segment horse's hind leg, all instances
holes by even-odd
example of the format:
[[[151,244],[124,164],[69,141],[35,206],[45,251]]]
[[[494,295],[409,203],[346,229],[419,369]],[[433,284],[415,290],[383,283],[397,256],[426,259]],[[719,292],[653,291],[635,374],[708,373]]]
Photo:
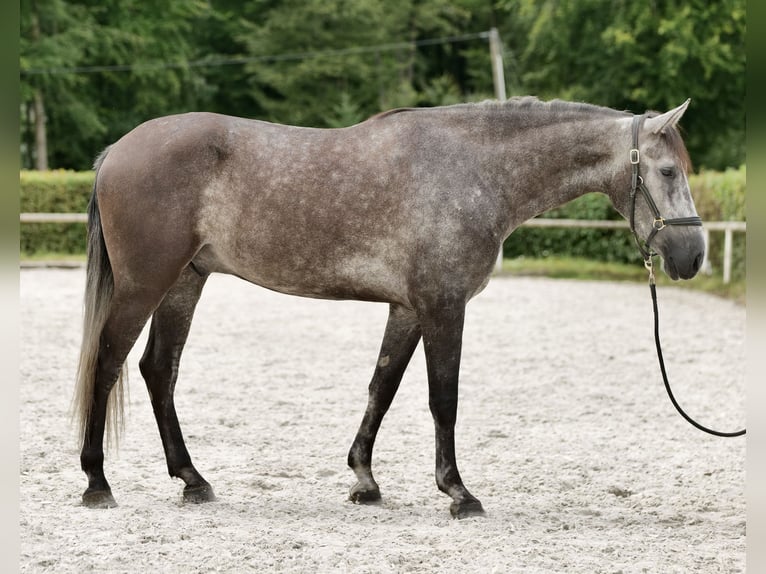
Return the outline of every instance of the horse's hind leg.
[[[414,312],[403,307],[391,304],[388,320],[376,368],[369,389],[368,405],[361,424],[348,456],[348,464],[355,473],[358,481],[350,490],[350,500],[357,503],[371,503],[380,500],[380,490],[372,475],[371,464],[374,442],[382,420],[389,408],[401,381],[403,374],[420,339],[421,332]]]
[[[83,444],[80,457],[82,469],[88,478],[88,487],[82,496],[83,505],[93,508],[107,508],[117,506],[105,476],[103,467],[104,459],[103,442],[107,417],[109,413],[108,402],[110,393],[121,376],[124,362],[161,294],[141,293],[135,292],[129,296],[116,293],[111,302],[111,307],[99,339],[92,394],[86,397],[90,404],[85,421],[83,435]]]
[[[181,354],[188,335],[195,308],[208,275],[201,275],[188,266],[177,282],[167,294],[153,315],[147,346],[140,362],[140,370],[146,382],[166,457],[169,475],[185,481],[183,496],[186,502],[204,502],[216,500],[212,488],[194,467],[185,445],[175,408],[173,396]]]

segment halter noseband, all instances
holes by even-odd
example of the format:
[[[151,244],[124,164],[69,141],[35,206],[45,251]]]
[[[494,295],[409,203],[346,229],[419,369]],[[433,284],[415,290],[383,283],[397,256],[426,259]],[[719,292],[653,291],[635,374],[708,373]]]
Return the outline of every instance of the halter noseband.
[[[695,216],[667,219],[662,217],[657,206],[639,173],[640,167],[640,153],[638,147],[638,137],[640,125],[647,115],[634,116],[632,124],[632,147],[628,153],[632,171],[630,197],[631,201],[630,212],[630,229],[647,266],[651,266],[651,258],[656,255],[651,248],[651,242],[659,231],[670,225],[687,226],[702,226],[702,221],[699,216]],[[654,218],[651,231],[643,246],[635,227],[635,211],[637,190],[641,192],[653,214]]]

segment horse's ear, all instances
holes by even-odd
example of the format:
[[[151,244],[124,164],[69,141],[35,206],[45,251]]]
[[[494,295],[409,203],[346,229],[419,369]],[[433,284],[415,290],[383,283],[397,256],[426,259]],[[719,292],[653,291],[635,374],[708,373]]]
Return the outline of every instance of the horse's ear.
[[[686,110],[691,100],[689,97],[686,101],[679,106],[665,113],[655,117],[645,119],[645,128],[655,134],[664,133],[667,128],[675,126]]]

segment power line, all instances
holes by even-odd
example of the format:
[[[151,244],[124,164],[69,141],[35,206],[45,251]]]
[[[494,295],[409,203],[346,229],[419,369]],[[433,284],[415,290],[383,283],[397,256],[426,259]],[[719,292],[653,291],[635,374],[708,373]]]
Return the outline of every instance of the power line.
[[[282,54],[218,59],[213,58],[179,62],[162,62],[135,64],[82,66],[50,68],[32,68],[25,70],[20,70],[20,75],[82,74],[109,72],[124,72],[192,68],[215,67],[253,63],[267,63],[285,61],[293,61],[324,57],[335,57],[387,51],[394,51],[416,47],[456,43],[469,41],[477,39],[487,39],[491,36],[489,31],[406,42],[387,43],[375,45]]]

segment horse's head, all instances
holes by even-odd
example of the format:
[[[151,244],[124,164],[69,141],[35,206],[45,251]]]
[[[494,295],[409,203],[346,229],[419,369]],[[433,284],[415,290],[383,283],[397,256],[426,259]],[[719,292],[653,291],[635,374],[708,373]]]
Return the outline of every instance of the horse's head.
[[[693,278],[701,267],[705,250],[705,242],[701,224],[690,191],[687,175],[690,168],[690,159],[676,125],[688,106],[688,100],[680,106],[663,114],[650,113],[634,119],[632,127],[632,144],[629,156],[633,182],[627,215],[637,239],[645,243],[647,251],[654,248],[663,258],[665,271],[673,280]]]

